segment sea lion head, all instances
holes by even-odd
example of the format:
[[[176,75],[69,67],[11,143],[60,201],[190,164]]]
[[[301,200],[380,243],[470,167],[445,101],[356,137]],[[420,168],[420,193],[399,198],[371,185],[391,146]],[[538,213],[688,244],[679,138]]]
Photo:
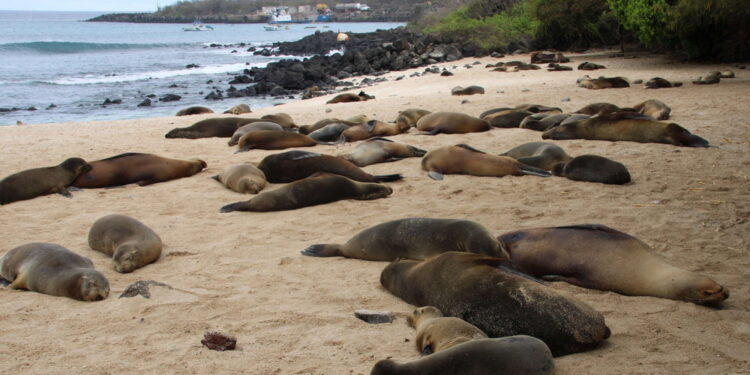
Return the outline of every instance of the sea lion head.
[[[127,244],[123,244],[117,248],[113,256],[114,267],[117,272],[123,273],[127,273],[131,272],[137,268],[137,260],[139,249],[135,245]]]
[[[564,177],[564,167],[568,164],[564,162],[561,162],[554,165],[551,172],[555,176],[560,176]]]
[[[197,173],[201,171],[207,167],[207,163],[204,161],[200,159],[190,159],[190,160],[194,165],[194,173]]]
[[[388,290],[393,290],[393,286],[397,284],[402,275],[409,271],[412,267],[418,263],[417,261],[397,258],[384,268],[381,274],[380,281],[382,286]]]
[[[68,158],[59,165],[66,170],[70,171],[76,174],[76,176],[87,172],[91,170],[92,168],[84,159],[76,157],[72,158]]]
[[[77,283],[78,289],[77,291],[80,295],[80,299],[84,301],[98,301],[107,298],[110,290],[108,281],[102,274],[95,270],[91,269],[85,269],[80,275]]]
[[[407,321],[412,327],[416,327],[422,319],[428,319],[439,318],[444,316],[442,312],[438,308],[431,306],[424,306],[414,310],[412,316],[407,317]]]
[[[557,126],[547,130],[542,135],[542,139],[556,139],[560,140],[567,139],[574,139],[578,138],[577,131],[578,122],[574,122],[566,124]]]
[[[375,199],[384,198],[392,194],[393,190],[391,187],[381,184],[373,183],[369,183],[362,195],[361,199],[366,200],[370,200]]]
[[[381,360],[377,362],[371,371],[370,375],[380,375],[397,374],[397,364],[394,360],[386,359],[385,360]]]
[[[685,285],[678,293],[679,298],[683,300],[698,304],[703,304],[721,302],[729,297],[729,293],[727,289],[713,280],[707,277],[700,276]]]
[[[238,190],[241,192],[246,193],[256,194],[260,192],[266,186],[256,181],[248,178],[244,178],[246,179],[241,180],[240,185]]]

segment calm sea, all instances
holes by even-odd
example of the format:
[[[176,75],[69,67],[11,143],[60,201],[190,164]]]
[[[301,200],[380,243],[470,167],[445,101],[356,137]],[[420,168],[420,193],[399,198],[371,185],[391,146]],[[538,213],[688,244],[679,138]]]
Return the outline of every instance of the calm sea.
[[[10,125],[20,121],[28,124],[56,122],[123,119],[172,115],[181,108],[193,105],[205,105],[219,112],[241,103],[249,104],[253,109],[272,105],[284,101],[271,98],[243,98],[212,101],[203,99],[214,87],[225,90],[234,74],[253,66],[263,66],[280,58],[256,56],[246,50],[251,46],[259,46],[278,41],[293,41],[318,31],[366,32],[397,27],[401,23],[343,23],[293,24],[279,31],[265,31],[262,24],[213,24],[214,31],[186,32],[181,29],[190,25],[170,24],[94,23],[80,21],[101,14],[82,12],[36,12],[0,11],[0,108],[21,108],[14,112],[0,112],[0,125]],[[176,102],[155,101],[151,107],[137,107],[150,93],[159,97],[170,93],[180,95],[182,99]],[[210,48],[210,44],[233,44],[246,43],[246,48]],[[107,99],[121,99],[121,104],[101,105]],[[198,68],[187,69],[188,64],[198,64]]]

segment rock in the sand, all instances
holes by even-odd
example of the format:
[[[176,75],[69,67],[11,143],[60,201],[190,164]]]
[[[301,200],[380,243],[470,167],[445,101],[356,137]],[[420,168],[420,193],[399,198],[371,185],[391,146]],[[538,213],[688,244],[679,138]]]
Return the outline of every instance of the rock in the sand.
[[[206,332],[203,339],[200,341],[203,345],[212,350],[223,351],[230,350],[234,350],[236,347],[236,343],[237,341],[235,337],[229,336],[222,333],[216,332]]]
[[[169,289],[173,289],[171,286],[163,283],[151,280],[140,280],[128,286],[118,298],[128,297],[126,298],[137,296],[135,295],[140,295],[145,298],[150,298],[150,287],[155,286],[164,287]]]
[[[389,323],[393,322],[394,318],[392,312],[379,311],[367,310],[362,309],[354,311],[354,316],[370,324],[378,324]]]
[[[162,102],[167,102],[178,101],[182,98],[181,97],[180,95],[172,94],[167,94],[162,97],[158,99]]]
[[[145,98],[141,103],[136,106],[141,107],[150,107],[152,104],[151,100],[149,98]]]

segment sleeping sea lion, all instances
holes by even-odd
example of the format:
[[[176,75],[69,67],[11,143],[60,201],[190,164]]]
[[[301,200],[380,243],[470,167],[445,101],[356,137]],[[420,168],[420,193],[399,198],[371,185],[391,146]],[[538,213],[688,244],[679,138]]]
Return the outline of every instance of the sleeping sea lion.
[[[266,176],[267,180],[272,183],[285,183],[294,181],[308,177],[318,172],[327,172],[345,176],[359,182],[386,182],[399,180],[403,178],[401,174],[385,175],[372,175],[367,173],[352,163],[348,161],[338,157],[303,151],[294,150],[267,156],[258,164],[258,168],[262,170]]]
[[[237,145],[238,147],[237,152],[245,152],[251,149],[277,150],[298,147],[311,147],[319,144],[315,140],[306,135],[287,131],[261,130],[249,132],[241,136]]]
[[[522,120],[519,126],[521,128],[539,131],[545,131],[548,129],[559,125],[565,120],[571,116],[571,114],[558,114],[539,113],[528,116]]]
[[[589,104],[578,110],[572,113],[583,114],[591,116],[599,114],[603,114],[615,112],[619,112],[624,111],[620,107],[611,103],[601,102]]]
[[[343,176],[326,173],[321,173],[301,180],[290,183],[271,191],[262,192],[250,200],[227,205],[221,208],[221,212],[246,211],[264,212],[289,210],[328,203],[346,199],[369,200],[384,198],[392,193],[392,188],[378,183],[363,183],[355,181]]]
[[[562,162],[566,162],[572,159],[562,148],[552,143],[546,142],[530,142],[515,147],[500,155],[511,157],[524,164],[545,170],[552,170],[555,165]]]
[[[89,246],[94,250],[99,251],[112,257],[115,270],[121,273],[128,273],[145,266],[158,260],[162,251],[162,242],[159,236],[150,228],[141,222],[131,217],[117,214],[111,214],[103,217],[96,221],[89,232],[88,239]]]
[[[346,123],[338,122],[336,123],[331,123],[308,134],[311,138],[318,142],[334,142],[338,140],[343,132],[353,126]]]
[[[664,103],[655,99],[651,99],[638,104],[632,107],[640,113],[650,117],[656,120],[665,120],[669,118],[671,112],[671,108]]]
[[[533,113],[529,111],[516,109],[502,111],[496,112],[483,117],[481,118],[494,127],[505,128],[517,128],[525,118],[532,115]]]
[[[154,154],[132,153],[125,153],[105,159],[92,162],[90,170],[80,175],[71,185],[81,188],[98,188],[118,186],[136,183],[140,186],[144,186],[155,183],[191,176],[203,170],[208,165],[203,161],[198,159],[184,160],[166,158]]]
[[[721,81],[721,76],[720,72],[713,72],[708,75],[700,77],[696,80],[691,83],[696,84],[698,84],[702,85],[707,84],[717,84]]]
[[[330,124],[339,123],[345,124],[351,126],[357,125],[368,121],[367,117],[363,115],[358,116],[345,120],[334,118],[329,118],[318,121],[311,125],[304,125],[299,127],[299,133],[304,134],[310,134],[315,131],[321,129],[326,126]],[[358,121],[363,120],[365,121]]]
[[[451,134],[459,134],[473,132],[482,132],[490,130],[490,126],[488,122],[462,113],[450,112],[433,112],[420,118],[417,123],[417,129],[432,135],[440,133]]]
[[[624,88],[630,87],[629,83],[625,78],[621,77],[600,77],[595,79],[588,76],[585,76],[577,80],[578,86],[590,89]]]
[[[59,245],[48,243],[30,243],[15,248],[6,253],[0,260],[0,277],[11,282],[10,286],[15,289],[24,289],[55,296],[62,296],[84,301],[98,301],[106,298],[109,293],[109,282],[102,274],[95,270],[91,260],[74,253]]]
[[[592,70],[603,69],[606,67],[604,66],[599,64],[588,62],[584,62],[580,64],[579,64],[577,68],[579,70]]]
[[[404,133],[408,131],[411,128],[405,124],[391,123],[387,123],[376,120],[370,120],[363,124],[352,126],[342,132],[340,137],[339,142],[354,142],[375,137],[392,136]]]
[[[275,114],[271,114],[262,116],[261,119],[264,120],[274,122],[282,126],[284,129],[289,130],[297,128],[296,124],[291,116],[285,113],[277,113]]]
[[[238,104],[223,112],[226,114],[232,114],[237,115],[247,113],[252,113],[250,106],[246,104]]]
[[[586,304],[574,298],[561,295],[551,288],[517,275],[509,273],[498,268],[504,260],[465,252],[445,252],[422,261],[410,260],[397,260],[391,263],[382,271],[380,280],[383,287],[406,302],[418,306],[433,306],[441,310],[444,314],[462,319],[474,325],[491,337],[499,337],[523,334],[538,338],[548,345],[553,355],[558,356],[592,349],[611,335],[603,316]]]
[[[182,128],[174,128],[165,135],[166,138],[183,138],[192,139],[216,137],[231,137],[236,130],[241,126],[253,122],[260,121],[260,119],[252,118],[228,117],[221,118],[212,118],[199,121],[188,127]]]
[[[349,258],[377,261],[391,261],[397,259],[424,259],[448,251],[466,251],[507,260],[507,255],[500,244],[487,228],[476,222],[457,219],[407,218],[385,222],[366,229],[360,232],[343,244],[313,244],[301,252],[304,255],[322,257],[342,256]]]
[[[607,158],[595,155],[581,155],[570,160],[561,162],[555,165],[552,170],[553,175],[567,178],[573,180],[579,181],[596,182],[608,184],[625,184],[631,182],[631,177],[626,167],[620,163]]]
[[[215,175],[212,178],[218,181],[231,190],[243,194],[256,194],[265,188],[266,184],[266,179],[264,173],[254,165],[248,163],[244,163],[235,166],[227,170],[220,175]]]
[[[542,177],[549,177],[550,173],[541,169],[523,164],[510,157],[487,154],[464,144],[442,147],[427,153],[422,160],[422,167],[433,180],[441,180],[444,174],[465,174],[477,176],[483,176],[502,177],[508,175],[532,175]]]
[[[651,296],[686,301],[701,304],[725,300],[729,295],[728,291],[715,281],[705,276],[672,266],[655,254],[651,247],[634,237],[603,225],[589,224],[559,227],[529,229],[509,232],[498,237],[510,254],[512,267],[522,272],[551,281],[564,281],[580,287],[610,291],[637,296]]]
[[[394,122],[398,124],[404,124],[409,126],[407,127],[416,127],[418,120],[431,112],[426,110],[414,108],[411,108],[406,110],[400,111],[395,121]]]
[[[244,125],[238,128],[233,134],[228,143],[229,146],[234,146],[238,144],[240,138],[244,135],[252,131],[267,130],[279,131],[283,131],[284,129],[282,126],[274,122],[268,121],[259,121]]]
[[[483,94],[485,93],[485,89],[480,86],[472,85],[467,87],[458,86],[454,87],[451,91],[451,95],[460,96],[468,95]]]
[[[360,167],[378,163],[399,160],[404,158],[413,157],[421,157],[425,155],[426,151],[406,144],[396,142],[383,138],[372,138],[359,144],[350,154],[338,155]]]
[[[332,99],[325,103],[327,104],[331,104],[352,102],[365,101],[371,99],[375,99],[375,97],[367,94],[361,91],[357,94],[345,93],[337,95]]]
[[[190,107],[184,108],[178,111],[175,116],[185,116],[189,115],[208,114],[214,113],[214,111],[209,108],[202,106],[192,106]]]
[[[488,338],[486,334],[475,326],[461,319],[453,317],[445,317],[440,310],[432,306],[424,306],[414,310],[413,314],[409,320],[416,330],[416,336],[415,343],[419,352],[424,355],[428,355],[439,352],[469,341]]]
[[[6,177],[0,181],[0,204],[3,205],[17,201],[31,199],[39,196],[56,193],[60,194],[67,197],[73,197],[68,190],[68,188],[78,176],[91,170],[91,166],[84,160],[80,158],[68,158],[57,166],[37,168],[21,171]]]
[[[647,89],[652,89],[667,88],[678,87],[682,86],[682,82],[671,82],[663,78],[659,77],[655,77],[645,82],[644,87]]]

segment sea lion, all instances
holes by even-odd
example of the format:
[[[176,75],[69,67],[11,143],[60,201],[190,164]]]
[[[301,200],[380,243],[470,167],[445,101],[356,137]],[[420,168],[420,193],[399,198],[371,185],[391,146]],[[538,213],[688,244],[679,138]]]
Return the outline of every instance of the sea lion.
[[[719,77],[723,79],[730,78],[735,78],[735,75],[733,71],[726,71],[718,72],[720,71],[716,71],[711,73],[713,75],[719,75]]]
[[[533,114],[532,112],[524,110],[512,109],[511,110],[499,111],[486,116],[481,118],[488,122],[492,127],[506,128],[515,128],[519,127],[520,123],[527,117]]]
[[[570,62],[570,59],[564,56],[561,52],[539,51],[535,51],[530,53],[530,63],[534,64],[547,63],[565,63]]]
[[[589,104],[578,110],[572,113],[583,114],[591,116],[599,114],[603,114],[623,111],[620,107],[611,103],[601,102]]]
[[[440,310],[432,306],[424,306],[414,310],[413,314],[409,320],[416,330],[416,337],[415,342],[418,350],[421,354],[426,355],[439,352],[469,341],[489,338],[486,334],[475,326],[461,319],[453,317],[445,317]]]
[[[212,178],[218,181],[231,190],[243,194],[256,194],[265,188],[266,184],[265,173],[253,165],[248,163],[244,163],[235,166],[218,175],[213,176]]]
[[[345,123],[337,122],[339,123],[332,123],[327,125],[308,134],[311,138],[318,142],[334,142],[340,139],[342,133],[346,130],[352,126]]]
[[[408,131],[411,128],[405,124],[391,123],[387,123],[376,120],[370,120],[363,124],[352,126],[342,132],[338,142],[354,142],[375,137],[392,136],[404,133]]]
[[[364,171],[352,163],[339,157],[303,151],[294,150],[267,156],[258,164],[258,168],[262,170],[266,176],[267,180],[272,183],[285,183],[294,181],[308,177],[318,172],[327,172],[345,176],[359,182],[386,182],[399,180],[403,178],[401,174],[385,175],[372,175]]]
[[[500,155],[511,157],[526,165],[532,166],[538,168],[549,171],[558,163],[570,161],[572,158],[560,147],[552,143],[544,142],[530,142],[515,147]]]
[[[625,184],[630,182],[631,178],[628,170],[623,164],[607,158],[595,155],[582,155],[569,160],[561,162],[555,165],[552,170],[553,175],[567,178],[573,180],[579,181],[596,182],[608,184]]]
[[[398,124],[405,124],[409,127],[416,127],[418,120],[431,112],[426,110],[414,108],[411,108],[406,110],[400,111],[395,121],[394,122]]]
[[[488,122],[462,113],[450,112],[433,112],[420,118],[417,123],[417,129],[432,135],[440,133],[451,134],[460,134],[472,132],[482,132],[490,130],[490,126]]]
[[[131,217],[117,214],[111,214],[103,217],[96,221],[89,232],[88,239],[89,246],[93,249],[113,257],[114,267],[117,272],[128,273],[145,266],[158,260],[162,251],[162,242],[159,236],[150,228],[141,222]]]
[[[483,375],[509,374],[520,375],[550,375],[554,373],[554,361],[547,345],[542,341],[534,337],[522,335],[501,338],[473,340],[432,355],[410,362],[401,364],[389,359],[382,360],[376,363],[369,375],[456,375],[460,374]]]
[[[678,146],[695,147],[709,147],[708,141],[698,136],[692,134],[686,129],[675,123],[665,123],[647,119],[635,117],[633,113],[623,112],[616,112],[597,116],[552,128],[542,134],[542,139],[580,139],[622,141],[665,143]],[[639,114],[635,116],[644,116]]]
[[[184,108],[178,111],[175,116],[185,116],[189,115],[208,114],[214,113],[214,111],[209,108],[202,106],[192,106],[190,107]]]
[[[0,277],[11,282],[10,287],[17,289],[24,289],[55,296],[62,296],[84,301],[98,301],[106,298],[109,293],[109,282],[102,274],[95,270],[92,261],[75,253],[59,245],[48,243],[30,243],[15,248],[6,253],[0,260]]]
[[[338,155],[360,167],[378,163],[399,160],[404,158],[413,157],[421,157],[425,155],[427,151],[405,144],[396,142],[383,138],[372,138],[359,144],[350,154]]]
[[[422,169],[428,172],[429,177],[435,180],[442,180],[444,174],[465,174],[477,176],[483,176],[502,177],[508,175],[532,175],[542,177],[549,177],[550,173],[541,169],[523,164],[510,157],[487,154],[464,144],[442,147],[429,152],[422,158]]]
[[[466,251],[499,258],[506,259],[507,255],[500,244],[487,228],[476,222],[457,219],[407,218],[385,222],[366,229],[360,232],[343,244],[313,244],[301,252],[304,255],[322,257],[342,256],[349,258],[377,261],[392,261],[396,259],[414,259],[419,260],[448,251]]]
[[[557,126],[565,120],[571,116],[571,114],[559,114],[537,113],[528,116],[522,120],[519,126],[521,128],[539,131],[545,131],[550,128]]]
[[[375,97],[367,94],[361,91],[357,94],[349,93],[345,93],[337,95],[332,99],[326,102],[326,104],[331,104],[352,102],[365,101],[371,99],[375,99]]]
[[[244,104],[238,104],[223,112],[226,114],[232,114],[237,115],[247,113],[252,113],[251,109],[249,105],[242,103]]]
[[[2,205],[18,201],[31,199],[39,196],[56,193],[68,197],[72,196],[68,190],[68,187],[78,176],[91,170],[91,166],[84,160],[80,158],[70,158],[55,166],[30,169],[15,173],[6,177],[0,181],[0,204]]]
[[[264,120],[274,122],[282,126],[284,129],[289,130],[297,128],[296,124],[291,116],[285,113],[277,113],[275,114],[271,114],[262,116],[261,119]]]
[[[293,132],[285,131],[259,130],[246,133],[239,139],[237,152],[245,152],[251,149],[277,150],[298,147],[311,147],[319,144],[315,140],[306,135]]]
[[[559,63],[552,63],[548,64],[548,71],[572,71],[573,69],[572,67],[558,64]]]
[[[671,112],[671,108],[664,103],[655,99],[651,99],[638,104],[632,107],[640,113],[650,117],[657,120],[665,120],[669,118]]]
[[[682,86],[682,82],[671,82],[667,80],[660,77],[655,77],[645,82],[644,87],[647,89],[652,89],[667,88],[678,87]]]
[[[580,287],[617,292],[625,295],[648,296],[687,301],[700,304],[722,301],[729,297],[729,291],[708,277],[672,266],[656,254],[651,247],[634,237],[606,226],[597,224],[528,229],[505,233],[498,237],[510,254],[512,267],[522,272],[551,281],[564,281]]]
[[[400,259],[391,263],[382,270],[380,281],[383,287],[396,296],[413,305],[420,306],[434,306],[448,316],[460,318],[477,327],[491,337],[499,337],[523,334],[539,338],[547,344],[555,356],[588,350],[595,347],[611,334],[603,316],[582,301],[558,294],[554,289],[498,268],[504,261],[499,258],[493,258],[466,252],[446,252],[421,261]]]
[[[125,153],[90,163],[92,169],[80,175],[71,185],[80,188],[98,188],[118,186],[136,183],[141,186],[192,176],[206,168],[207,164],[203,161],[198,159],[184,160],[166,158],[154,154],[132,153]]]
[[[454,87],[451,91],[451,95],[458,96],[470,95],[481,94],[485,94],[485,89],[480,86],[472,85],[467,87],[458,86]]]
[[[283,131],[284,129],[282,126],[274,122],[268,121],[258,121],[239,127],[233,134],[228,143],[229,146],[234,146],[238,144],[240,138],[244,135],[252,131],[266,130],[279,131]]]
[[[577,80],[578,86],[590,89],[624,88],[630,87],[629,83],[625,78],[621,77],[600,77],[595,79],[588,76],[585,76]]]
[[[260,121],[260,119],[252,118],[227,117],[221,118],[212,118],[199,121],[188,127],[182,128],[177,128],[173,129],[166,134],[164,138],[183,138],[192,139],[216,137],[231,137],[236,130],[241,126],[253,122]]]
[[[567,124],[579,121],[580,120],[587,119],[592,117],[591,115],[579,114],[573,113],[559,124],[558,125],[558,126]]]
[[[299,127],[299,133],[304,134],[309,134],[331,124],[338,123],[347,124],[345,125],[352,126],[357,125],[368,121],[367,117],[363,115],[355,116],[347,120],[343,120],[335,118],[331,118],[320,120],[311,125],[304,125]],[[363,120],[365,121],[358,121]]]
[[[605,66],[594,63],[588,62],[584,62],[580,64],[579,64],[577,68],[579,70],[590,70],[605,69]]]
[[[519,70],[538,70],[542,68],[538,66],[538,65],[526,63],[521,61],[511,61],[503,63],[503,67],[514,67],[518,69]]]
[[[696,80],[691,83],[696,84],[701,84],[699,85],[708,84],[717,84],[721,81],[721,76],[720,72],[713,72],[708,75],[700,77]]]
[[[289,210],[328,203],[346,199],[369,200],[384,198],[392,193],[392,188],[378,183],[363,183],[355,181],[343,176],[327,173],[321,173],[301,180],[290,183],[271,191],[262,192],[252,199],[227,205],[221,208],[221,212],[245,211],[264,212]]]
[[[485,111],[480,114],[479,118],[489,117],[494,114],[499,112],[503,112],[515,110],[520,111],[526,111],[530,112],[534,114],[542,113],[547,114],[558,114],[563,113],[561,109],[557,107],[551,107],[542,105],[534,104],[521,104],[515,107],[503,107],[495,108]]]

